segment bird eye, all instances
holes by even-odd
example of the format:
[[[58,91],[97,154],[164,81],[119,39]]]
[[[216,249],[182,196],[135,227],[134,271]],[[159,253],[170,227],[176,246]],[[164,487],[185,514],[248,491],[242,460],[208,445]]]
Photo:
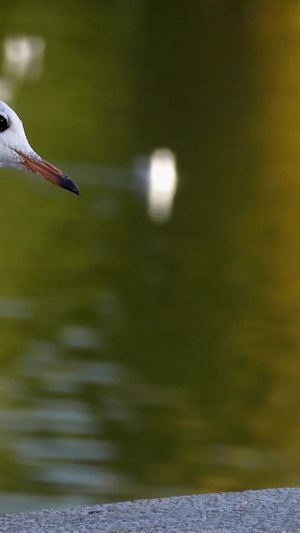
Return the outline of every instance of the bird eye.
[[[8,127],[8,122],[6,118],[2,115],[0,115],[0,133],[5,131]]]

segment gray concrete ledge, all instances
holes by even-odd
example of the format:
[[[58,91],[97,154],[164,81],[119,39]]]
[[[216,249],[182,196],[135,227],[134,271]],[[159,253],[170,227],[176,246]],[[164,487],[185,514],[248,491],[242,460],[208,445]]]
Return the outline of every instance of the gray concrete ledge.
[[[62,510],[52,510],[37,512],[4,515],[0,517],[0,532],[19,533],[88,533],[92,532],[99,533],[210,533],[261,533],[293,533],[300,532],[300,488],[292,489],[276,489],[253,491],[247,491],[239,493],[222,493],[137,501]]]

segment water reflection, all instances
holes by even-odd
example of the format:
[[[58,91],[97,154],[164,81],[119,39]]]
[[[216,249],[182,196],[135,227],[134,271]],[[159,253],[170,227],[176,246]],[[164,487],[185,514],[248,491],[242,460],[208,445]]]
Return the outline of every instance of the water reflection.
[[[24,299],[12,298],[0,296],[0,318],[7,318],[28,319],[32,319],[36,311],[35,307],[33,303]]]
[[[147,199],[148,214],[151,220],[158,223],[163,223],[169,220],[172,212],[172,207],[177,187],[178,181],[175,156],[172,151],[166,148],[155,149],[149,158],[139,158],[134,170],[138,188],[143,188]]]
[[[61,332],[61,337],[63,344],[72,347],[83,348],[87,349],[91,348],[95,348],[95,349],[100,347],[100,334],[97,330],[93,330],[90,328],[84,327],[77,325],[69,326]]]
[[[0,68],[2,75],[0,79],[0,99],[8,103],[12,101],[22,82],[28,80],[36,82],[42,73],[45,48],[45,44],[44,39],[40,36],[24,36],[8,36],[3,39],[3,62]]]
[[[27,79],[36,80],[42,73],[45,45],[44,39],[39,36],[28,36],[14,37],[10,36],[5,38],[3,43],[4,53],[3,71],[7,78],[13,78],[21,80]]]
[[[127,169],[107,167],[99,165],[81,164],[77,164],[75,168],[70,161],[68,166],[76,172],[80,169],[80,173],[84,175],[84,184],[111,189],[121,190],[141,196],[145,202],[150,220],[156,223],[162,224],[168,221],[172,217],[173,204],[178,185],[178,175],[176,165],[176,158],[172,151],[166,148],[156,148],[149,157],[141,156],[137,156],[132,166]],[[116,199],[111,196],[104,198],[102,194],[95,203],[95,212],[102,218],[110,218],[119,216],[119,211],[117,206]]]
[[[14,92],[14,85],[12,81],[7,79],[4,77],[0,77],[0,98],[2,101],[9,102],[12,100]]]

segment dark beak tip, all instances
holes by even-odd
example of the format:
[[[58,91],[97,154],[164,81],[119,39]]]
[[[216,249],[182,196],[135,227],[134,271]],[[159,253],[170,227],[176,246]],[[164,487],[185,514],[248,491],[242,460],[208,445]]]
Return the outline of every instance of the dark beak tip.
[[[76,185],[75,187],[71,189],[71,193],[72,192],[77,195],[80,196],[80,190]]]
[[[80,196],[80,190],[74,182],[69,178],[70,177],[66,175],[65,174],[64,179],[59,185],[60,185],[67,190],[79,196]]]

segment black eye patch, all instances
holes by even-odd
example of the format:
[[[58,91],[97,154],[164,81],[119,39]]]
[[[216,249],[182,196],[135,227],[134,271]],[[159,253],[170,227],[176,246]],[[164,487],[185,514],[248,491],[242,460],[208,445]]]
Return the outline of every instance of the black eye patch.
[[[3,132],[9,127],[7,119],[2,115],[0,115],[0,133]]]

